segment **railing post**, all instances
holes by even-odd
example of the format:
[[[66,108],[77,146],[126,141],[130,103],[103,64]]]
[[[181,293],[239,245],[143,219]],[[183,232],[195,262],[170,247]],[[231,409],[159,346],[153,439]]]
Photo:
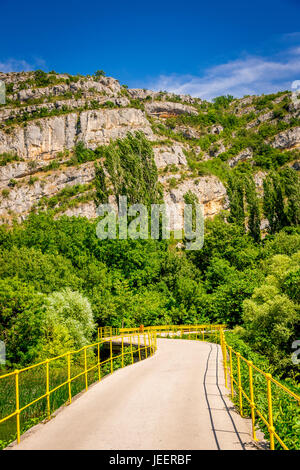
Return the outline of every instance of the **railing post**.
[[[226,344],[223,337],[223,361],[224,367],[225,383],[225,387],[228,388],[228,384],[227,367],[227,351]]]
[[[100,341],[98,344],[97,364],[98,366],[98,380],[100,383],[101,379],[101,373],[100,358]]]
[[[49,384],[49,359],[47,359],[46,362],[46,386],[47,404],[47,411],[48,419],[50,419],[50,401]]]
[[[87,368],[87,347],[84,347],[84,359],[85,375],[85,388],[87,392],[88,389],[88,385]]]
[[[230,366],[230,372],[231,388],[231,393],[232,399],[234,396],[234,389],[233,372],[232,355],[232,349],[233,348],[229,347]]]
[[[253,380],[253,372],[252,368],[253,364],[252,361],[248,361],[249,379],[250,399],[251,414],[252,424],[252,436],[254,440],[257,440],[256,436],[255,427],[255,406],[254,399]]]
[[[19,393],[19,371],[17,370],[15,370],[15,385],[16,403],[16,418],[17,436],[17,442],[19,445],[20,441],[20,420]]]
[[[272,377],[270,373],[266,374],[267,385],[268,405],[269,424],[268,428],[270,437],[270,449],[274,451],[275,446],[274,445],[274,435],[275,429],[273,423],[272,399],[271,381]]]
[[[110,340],[110,357],[111,369],[111,373],[113,373],[113,360],[112,345],[112,337]]]
[[[240,413],[242,417],[243,415],[243,407],[242,390],[241,379],[240,362],[240,357],[241,357],[240,353],[237,353],[237,361],[238,379],[238,385],[239,395],[239,399]]]
[[[228,384],[227,367],[227,351],[226,344],[223,331],[222,332],[220,328],[220,346],[222,351],[223,361],[224,373],[225,383],[225,387],[228,388]]]
[[[138,332],[138,347],[139,361],[141,361],[141,357],[140,346],[140,336]]]
[[[124,366],[124,339],[122,335],[122,369]]]
[[[148,357],[147,344],[145,334],[144,332],[143,338],[144,336],[144,340],[145,352],[145,357],[147,358]]]
[[[133,356],[132,340],[132,334],[130,334],[130,342],[131,354],[131,358],[132,364],[134,363]]]
[[[70,405],[72,400],[71,389],[71,364],[70,351],[67,356],[68,375],[68,389],[69,399],[69,403]]]

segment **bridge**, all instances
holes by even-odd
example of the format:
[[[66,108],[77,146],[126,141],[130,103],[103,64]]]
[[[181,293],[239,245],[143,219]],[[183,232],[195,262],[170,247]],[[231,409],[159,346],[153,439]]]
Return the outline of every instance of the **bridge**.
[[[265,421],[270,443],[263,439],[263,446],[274,449],[276,440],[285,450],[286,446],[277,433],[273,421],[272,396],[272,383],[300,403],[299,397],[245,359],[226,344],[222,325],[197,325],[193,326],[172,326],[117,330],[109,329],[99,329],[98,342],[83,349],[83,370],[77,374],[72,373],[72,355],[79,351],[67,353],[68,379],[60,385],[67,388],[70,406],[62,406],[53,418],[48,419],[27,431],[20,440],[20,424],[17,417],[28,408],[20,407],[11,417],[16,419],[19,436],[10,449],[140,449],[144,450],[159,449],[187,450],[198,449],[223,450],[228,449],[256,449],[263,436],[257,429],[257,419]],[[255,376],[253,381],[253,373],[257,373],[265,380],[268,405],[267,416],[255,401]],[[43,397],[48,405],[48,418],[50,418],[50,397],[54,390],[49,385],[49,360],[39,364],[46,366],[46,393]],[[79,376],[83,377],[86,392],[72,397],[72,383]],[[94,371],[97,375],[98,381],[89,386],[88,375]],[[96,362],[89,362],[89,348],[96,352]],[[247,367],[250,379],[246,385],[242,362]],[[242,417],[249,402],[249,418]],[[235,408],[229,397],[237,403]],[[108,373],[104,375],[104,366]]]

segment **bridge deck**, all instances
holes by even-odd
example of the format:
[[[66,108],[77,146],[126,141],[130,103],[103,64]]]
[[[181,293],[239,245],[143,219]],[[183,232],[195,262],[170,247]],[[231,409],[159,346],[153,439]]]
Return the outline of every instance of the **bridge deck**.
[[[196,449],[249,449],[254,448],[251,438],[251,421],[241,418],[234,410],[225,390],[220,347],[214,344],[198,341],[163,339],[158,339],[158,349],[155,355],[150,358],[117,371],[91,387],[88,391],[75,399],[71,405],[63,407],[56,417],[44,424],[37,425],[22,436],[20,445],[11,447],[15,450],[22,449],[159,449],[187,450]]]

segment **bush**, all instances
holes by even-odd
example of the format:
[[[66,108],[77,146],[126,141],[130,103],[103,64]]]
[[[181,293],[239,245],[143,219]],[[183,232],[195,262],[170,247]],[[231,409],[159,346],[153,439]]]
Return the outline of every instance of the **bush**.
[[[60,292],[54,292],[47,297],[44,305],[45,313],[45,318],[43,327],[44,333],[44,342],[41,355],[46,356],[50,354],[54,356],[72,349],[78,349],[86,345],[90,344],[95,328],[92,309],[89,300],[78,292],[72,290],[68,288]]]

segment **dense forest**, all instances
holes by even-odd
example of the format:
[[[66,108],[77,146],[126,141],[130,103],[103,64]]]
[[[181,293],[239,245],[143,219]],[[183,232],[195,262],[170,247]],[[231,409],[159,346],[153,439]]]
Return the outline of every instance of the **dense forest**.
[[[73,217],[62,217],[55,220],[51,214],[46,212],[31,215],[26,221],[11,228],[1,225],[0,295],[1,337],[7,345],[8,366],[25,365],[89,343],[95,335],[95,325],[125,326],[171,324],[224,323],[234,331],[234,336],[268,359],[274,371],[285,376],[295,376],[297,367],[291,363],[292,342],[299,337],[299,311],[300,237],[298,228],[290,225],[257,241],[237,223],[226,220],[226,213],[206,221],[204,246],[202,250],[192,252],[177,250],[175,240],[99,240],[96,235],[96,221]]]

